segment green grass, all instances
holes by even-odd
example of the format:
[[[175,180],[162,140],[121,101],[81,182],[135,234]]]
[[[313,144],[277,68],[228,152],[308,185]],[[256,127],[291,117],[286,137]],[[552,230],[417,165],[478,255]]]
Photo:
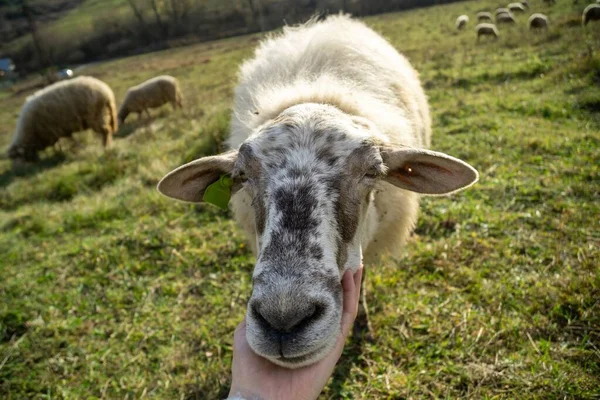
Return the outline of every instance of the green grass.
[[[576,22],[583,6],[563,2],[550,8],[535,0],[531,8],[548,12],[553,26],[548,34],[529,35],[520,16],[518,26],[501,29],[501,39],[476,45],[472,22],[465,33],[453,30],[455,16],[497,6],[493,1],[481,0],[365,19],[409,57],[419,71],[430,100],[434,122],[433,148],[466,159],[482,173],[479,184],[450,198],[424,198],[419,223],[402,259],[387,259],[369,271],[368,294],[377,340],[370,344],[350,343],[323,398],[456,399],[597,399],[600,394],[600,113],[600,31],[597,24],[583,30]],[[183,82],[185,109],[174,113],[168,107],[154,112],[152,120],[128,121],[107,153],[90,131],[76,136],[81,146],[60,151],[48,150],[38,166],[12,171],[7,161],[0,161],[0,395],[4,399],[119,398],[224,398],[228,390],[233,328],[242,318],[250,291],[253,259],[229,214],[210,206],[180,204],[159,196],[154,185],[165,173],[184,162],[222,150],[238,64],[251,55],[257,35],[209,43],[93,65],[83,72],[107,81],[121,100],[128,86],[159,73],[174,74]],[[21,104],[35,85],[28,81],[3,98],[0,109],[0,148],[8,146]]]

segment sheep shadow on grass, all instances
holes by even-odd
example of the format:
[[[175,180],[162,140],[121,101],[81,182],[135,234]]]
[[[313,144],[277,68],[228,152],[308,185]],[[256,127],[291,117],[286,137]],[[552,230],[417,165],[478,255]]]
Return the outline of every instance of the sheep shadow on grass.
[[[123,139],[128,137],[132,135],[141,129],[144,130],[150,127],[154,123],[158,120],[165,118],[169,115],[169,112],[175,112],[164,108],[157,113],[140,114],[140,116],[132,116],[128,121],[120,125],[117,131],[114,135],[115,138]]]
[[[143,118],[138,118],[136,121],[126,122],[119,126],[118,131],[114,135],[115,138],[123,139],[128,137],[132,135],[141,129],[148,128],[154,121],[153,117],[147,117]]]
[[[64,163],[67,157],[63,151],[55,151],[54,153],[47,157],[42,158],[41,160],[33,164],[15,165],[0,173],[0,188],[5,188],[17,178],[24,178],[32,176],[49,169],[57,166],[60,164]]]

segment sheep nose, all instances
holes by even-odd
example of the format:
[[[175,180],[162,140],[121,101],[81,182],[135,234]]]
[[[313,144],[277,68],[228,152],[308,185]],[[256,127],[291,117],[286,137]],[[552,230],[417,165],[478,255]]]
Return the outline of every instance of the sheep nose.
[[[253,316],[265,331],[277,334],[287,334],[299,332],[317,322],[325,313],[326,305],[316,300],[305,299],[291,302],[265,301],[252,301],[250,306]]]

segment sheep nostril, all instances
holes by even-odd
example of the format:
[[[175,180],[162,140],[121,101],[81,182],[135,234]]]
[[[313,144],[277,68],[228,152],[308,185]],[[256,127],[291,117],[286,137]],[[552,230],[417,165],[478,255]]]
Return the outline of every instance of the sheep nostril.
[[[325,309],[324,305],[320,304],[315,304],[311,309],[307,309],[306,316],[299,321],[297,323],[290,327],[289,331],[299,331],[309,326],[321,318],[324,313]]]

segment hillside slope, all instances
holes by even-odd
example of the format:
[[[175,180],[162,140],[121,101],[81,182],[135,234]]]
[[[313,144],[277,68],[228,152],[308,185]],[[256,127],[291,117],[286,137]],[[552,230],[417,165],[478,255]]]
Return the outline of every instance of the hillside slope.
[[[477,399],[593,399],[600,389],[600,169],[600,24],[580,27],[580,10],[586,5],[563,2],[548,8],[539,0],[531,0],[532,11],[548,12],[552,23],[549,33],[530,34],[524,27],[525,15],[515,27],[501,28],[500,40],[475,44],[474,12],[497,5],[492,0],[478,0],[402,13],[386,14],[364,20],[408,56],[420,73],[430,100],[434,122],[433,147],[468,161],[482,173],[479,184],[452,197],[424,198],[419,224],[403,259],[387,259],[367,272],[372,320],[377,336],[373,343],[349,343],[332,381],[321,398],[374,399],[472,398]],[[184,162],[223,150],[237,68],[252,52],[259,35],[202,44],[90,66],[84,72],[106,81],[121,101],[128,87],[157,74],[173,74],[183,82],[185,110],[174,112],[168,107],[154,112],[152,119],[128,120],[108,153],[90,131],[75,136],[80,145],[61,143],[62,151],[47,150],[40,165],[13,171],[6,159],[0,162],[0,399],[145,398],[213,399],[227,397],[233,329],[243,317],[251,286],[253,259],[231,217],[213,206],[177,204],[157,194],[155,184],[165,173]],[[0,97],[0,149],[7,148],[22,104],[32,89],[24,86]],[[454,19],[465,12],[472,17],[466,32],[455,32]]]

